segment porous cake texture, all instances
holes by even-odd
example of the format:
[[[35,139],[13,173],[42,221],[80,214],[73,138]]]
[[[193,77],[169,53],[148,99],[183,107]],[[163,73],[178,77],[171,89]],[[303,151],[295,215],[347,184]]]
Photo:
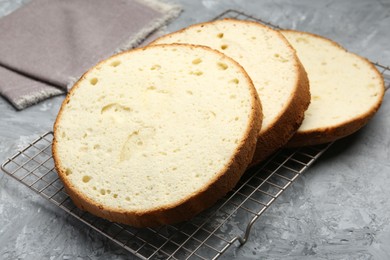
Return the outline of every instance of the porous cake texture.
[[[286,144],[288,140],[292,137],[302,122],[306,110],[310,102],[310,96],[309,83],[304,69],[296,55],[295,51],[281,33],[257,22],[245,21],[233,19],[224,19],[199,24],[195,24],[157,39],[150,44],[183,43],[188,43],[208,46],[221,52],[234,59],[241,64],[251,78],[260,97],[263,109],[263,124],[260,132],[255,154],[251,165],[257,164],[274,152]]]
[[[348,51],[338,44],[328,39],[314,34],[290,30],[283,30],[282,32],[296,50],[299,58],[306,69],[309,78],[311,91],[311,103],[305,114],[305,119],[295,135],[289,141],[288,146],[293,147],[319,144],[331,142],[354,133],[366,124],[379,108],[382,102],[385,90],[383,77],[373,64],[368,60]]]
[[[238,63],[221,53],[206,47],[182,44],[148,46],[122,53],[101,62],[84,74],[71,90],[64,101],[54,126],[53,154],[57,171],[69,195],[78,207],[106,219],[139,227],[176,223],[190,218],[212,205],[234,187],[252,159],[262,121],[261,105],[256,91],[248,75]]]

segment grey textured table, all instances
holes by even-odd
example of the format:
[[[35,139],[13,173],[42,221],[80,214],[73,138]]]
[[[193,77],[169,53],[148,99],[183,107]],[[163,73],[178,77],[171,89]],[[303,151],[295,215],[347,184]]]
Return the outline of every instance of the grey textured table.
[[[390,96],[386,93],[384,102],[379,112],[365,128],[352,136],[337,142],[288,189],[260,218],[254,226],[249,240],[242,248],[234,244],[221,258],[257,259],[390,259]],[[350,50],[384,65],[390,65],[390,0],[346,0],[342,1],[326,0],[317,1],[301,0],[297,1],[281,0],[246,1],[242,0],[227,1],[209,0],[196,1],[172,0],[184,8],[182,15],[167,27],[167,31],[172,31],[193,23],[209,20],[227,9],[237,9],[282,27],[309,31],[331,38]],[[132,259],[129,253],[96,233],[1,172],[0,177],[0,259]],[[15,111],[6,101],[0,98],[0,158],[1,162],[44,132],[50,130],[64,95],[46,101],[20,112]],[[0,15],[5,15],[21,5],[24,1],[0,0]]]

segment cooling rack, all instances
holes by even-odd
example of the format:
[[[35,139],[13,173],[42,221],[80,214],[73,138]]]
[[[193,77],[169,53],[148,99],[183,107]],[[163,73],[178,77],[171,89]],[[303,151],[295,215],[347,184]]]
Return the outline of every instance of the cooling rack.
[[[187,222],[175,225],[169,225],[158,228],[145,228],[139,229],[101,219],[79,209],[74,205],[66,193],[54,167],[51,148],[53,136],[53,132],[47,132],[32,142],[25,148],[6,160],[1,166],[2,170],[15,179],[88,226],[119,245],[141,259],[215,259],[222,255],[230,246],[244,244],[248,239],[252,226],[262,214],[296,179],[330,147],[331,143],[322,145],[295,149],[282,149],[276,153],[264,163],[247,171],[233,190],[209,209]],[[276,26],[234,10],[229,10],[219,15],[216,19],[229,17],[240,19],[255,20],[273,27]],[[379,64],[375,64],[383,75],[388,89],[390,80],[390,68]]]
[[[330,146],[330,144],[320,146],[303,148],[296,150],[289,149],[282,150],[261,166],[247,171],[235,189],[213,207],[199,215],[190,221],[177,225],[169,225],[159,228],[149,228],[139,229],[107,221],[80,210],[74,205],[66,193],[54,167],[51,148],[53,136],[52,131],[42,135],[25,148],[10,158],[2,165],[2,169],[11,176],[48,200],[97,231],[139,257],[146,259],[204,259],[217,258],[231,245],[237,241],[242,244],[246,242],[252,225],[257,219],[288,186]],[[235,230],[238,234],[231,235]]]

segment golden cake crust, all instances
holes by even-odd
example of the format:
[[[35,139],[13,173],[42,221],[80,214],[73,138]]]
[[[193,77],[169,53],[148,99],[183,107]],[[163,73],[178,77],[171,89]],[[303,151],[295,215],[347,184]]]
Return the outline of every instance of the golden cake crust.
[[[119,55],[119,54],[101,62],[84,74],[69,92],[61,107],[54,125],[54,138],[52,147],[55,166],[67,192],[77,207],[87,211],[95,215],[112,221],[126,224],[137,227],[155,226],[175,223],[189,219],[203,210],[211,206],[233,188],[241,177],[252,158],[257,140],[257,134],[261,128],[262,114],[261,105],[256,91],[250,79],[241,66],[233,60],[216,51],[203,46],[199,46],[179,44],[173,44],[166,48],[201,48],[220,56],[224,57],[237,66],[244,75],[247,80],[249,90],[251,94],[251,110],[249,123],[246,127],[242,140],[239,140],[236,151],[231,157],[227,165],[220,170],[204,187],[194,194],[190,194],[174,204],[164,205],[147,210],[130,210],[114,208],[98,203],[94,200],[88,197],[80,190],[75,188],[73,184],[69,179],[61,160],[61,156],[58,151],[58,128],[61,123],[61,119],[66,108],[66,105],[72,98],[73,93],[80,87],[80,83],[87,78],[88,74],[98,66],[103,66]],[[164,48],[165,45],[159,46],[149,46],[124,52],[127,53],[146,51],[151,48]]]
[[[305,36],[306,37],[322,41],[324,43],[330,46],[342,54],[346,54],[354,58],[355,65],[349,64],[351,66],[365,66],[367,69],[365,74],[370,75],[366,77],[372,77],[378,83],[375,85],[377,98],[375,102],[370,105],[363,113],[356,114],[351,114],[348,119],[334,124],[330,124],[327,126],[320,126],[302,130],[299,128],[295,135],[291,138],[287,144],[288,147],[296,147],[314,145],[326,143],[334,141],[352,134],[362,128],[372,118],[379,108],[382,102],[385,90],[383,77],[373,64],[369,60],[347,50],[336,42],[321,36],[311,33],[292,30],[282,30],[281,32],[286,35],[290,34],[295,37],[302,37],[303,41]],[[352,88],[348,95],[353,93],[354,83],[351,83],[349,86],[345,84],[344,88]],[[310,80],[315,80],[315,76],[308,74]],[[316,86],[314,82],[311,85],[314,93]],[[319,118],[324,115],[314,115]],[[348,101],[349,97],[345,97],[345,101]],[[301,55],[297,49],[298,57]],[[303,64],[304,66],[310,66],[308,64]],[[327,75],[328,77],[332,77],[332,75]],[[307,112],[310,112],[310,106]],[[317,94],[313,94],[316,98]],[[303,62],[303,57],[300,58]],[[307,67],[307,72],[310,69]]]

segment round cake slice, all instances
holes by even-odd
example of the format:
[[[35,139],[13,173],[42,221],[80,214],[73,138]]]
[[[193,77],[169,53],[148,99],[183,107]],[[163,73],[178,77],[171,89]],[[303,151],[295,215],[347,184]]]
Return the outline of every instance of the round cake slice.
[[[256,145],[257,134],[261,127],[261,105],[252,82],[241,66],[229,57],[207,47],[180,44],[145,47],[118,54],[98,64],[81,77],[68,94],[62,105],[54,126],[53,154],[56,168],[67,192],[77,206],[93,214],[109,220],[140,227],[170,224],[186,220],[209,207],[234,187],[250,162]]]
[[[223,19],[194,25],[161,37],[150,44],[183,43],[189,43],[208,46],[222,52],[241,64],[251,78],[260,97],[263,110],[263,124],[260,132],[255,154],[251,165],[259,163],[281,147],[293,136],[300,125],[310,101],[310,93],[308,79],[305,71],[296,55],[295,51],[281,33],[257,22],[246,21],[233,19]]]
[[[333,141],[354,133],[367,123],[380,107],[384,94],[384,82],[382,76],[373,64],[366,59],[348,51],[336,43],[330,40],[320,36],[308,33],[290,30],[285,30],[281,31],[296,50],[299,57],[307,72],[309,78],[311,90],[311,103],[305,114],[305,119],[295,135],[289,141],[288,146],[293,147],[321,144]]]

